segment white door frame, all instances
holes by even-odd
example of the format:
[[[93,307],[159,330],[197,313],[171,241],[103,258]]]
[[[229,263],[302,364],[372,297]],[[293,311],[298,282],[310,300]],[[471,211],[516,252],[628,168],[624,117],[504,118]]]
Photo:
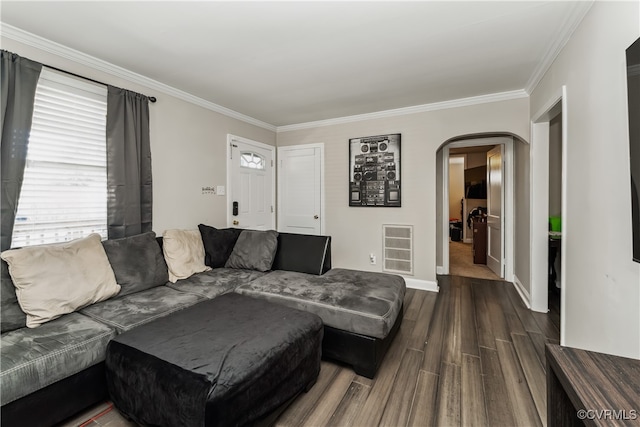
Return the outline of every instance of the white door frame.
[[[568,127],[567,88],[563,85],[544,105],[533,117],[531,122],[530,171],[530,217],[531,221],[530,234],[531,251],[530,265],[531,309],[535,311],[548,312],[548,227],[549,205],[549,130],[550,122],[558,113],[562,112],[562,172],[561,177],[562,211],[561,215],[562,229],[561,254],[566,254],[566,245],[567,239],[570,234],[570,224],[566,221],[567,213],[567,204],[566,200],[567,188],[567,155]],[[565,256],[560,256],[561,307],[560,320],[560,343],[564,346],[565,329],[566,279]]]
[[[504,144],[504,208],[503,212],[504,220],[504,228],[503,232],[504,240],[504,280],[514,282],[514,236],[515,232],[514,223],[514,145],[514,137],[504,135],[497,137],[483,137],[452,142],[443,147],[443,171],[442,188],[443,194],[442,201],[443,205],[442,225],[442,259],[443,265],[437,270],[449,275],[449,226],[448,215],[444,215],[444,208],[449,206],[449,149],[456,147],[466,147]]]
[[[437,266],[436,270],[439,274],[448,275],[450,272],[449,237],[449,231],[450,227],[448,214],[450,201],[449,188],[449,182],[450,166],[449,162],[450,156],[449,148],[452,144],[448,144],[442,148],[443,153],[442,160],[442,221],[441,225],[442,235],[442,266]],[[464,218],[460,219],[465,223],[464,222]]]
[[[244,144],[251,145],[271,152],[273,164],[271,168],[271,179],[272,183],[271,188],[271,197],[272,203],[276,203],[276,178],[275,171],[277,162],[276,153],[276,147],[260,142],[230,134],[227,134],[226,171],[227,191],[226,195],[227,213],[227,227],[233,227],[232,223],[233,219],[232,210],[232,204],[233,200],[230,196],[232,192],[232,176],[231,172],[232,166],[232,161],[231,157],[232,149],[232,145],[234,141],[240,142]],[[271,215],[271,229],[276,229],[276,208],[274,205]]]
[[[325,216],[325,166],[324,143],[315,143],[311,144],[305,144],[277,147],[278,159],[282,158],[281,153],[283,151],[308,148],[318,148],[320,151],[320,167],[321,181],[320,204],[320,235],[324,234],[326,229]],[[278,166],[277,177],[277,207],[276,211],[278,212],[278,230],[280,230],[281,225],[279,212],[281,205],[281,195],[282,193],[281,188],[280,169]],[[277,161],[275,165],[279,165]]]

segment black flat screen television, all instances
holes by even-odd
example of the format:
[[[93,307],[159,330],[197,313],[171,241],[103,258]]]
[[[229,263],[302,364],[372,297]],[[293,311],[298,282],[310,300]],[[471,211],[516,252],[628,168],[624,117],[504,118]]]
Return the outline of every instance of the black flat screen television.
[[[640,39],[638,39],[626,50],[627,73],[628,109],[630,156],[631,184],[632,218],[633,260],[640,263]]]
[[[486,182],[487,169],[486,165],[472,168],[465,169],[464,173],[465,189],[465,198],[470,199],[487,199],[487,180]]]

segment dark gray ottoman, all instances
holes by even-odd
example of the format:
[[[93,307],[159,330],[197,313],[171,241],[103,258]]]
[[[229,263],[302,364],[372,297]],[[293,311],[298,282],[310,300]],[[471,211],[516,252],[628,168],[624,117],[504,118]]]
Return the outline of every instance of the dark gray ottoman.
[[[106,364],[107,383],[110,395],[115,405],[124,415],[141,424],[165,426],[193,426],[242,425],[261,418],[313,384],[319,374],[323,328],[321,319],[313,314],[237,294],[225,294],[123,333],[111,341],[107,349]]]

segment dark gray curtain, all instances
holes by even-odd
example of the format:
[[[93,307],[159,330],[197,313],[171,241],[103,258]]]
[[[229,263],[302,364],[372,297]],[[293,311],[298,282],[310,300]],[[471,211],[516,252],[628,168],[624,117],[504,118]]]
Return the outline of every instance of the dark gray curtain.
[[[108,235],[110,239],[135,235],[152,230],[152,184],[148,98],[140,94],[108,85],[107,122],[106,136],[107,140]]]
[[[1,49],[0,95],[1,99],[0,132],[1,136],[1,194],[0,199],[1,211],[0,250],[5,250],[11,247],[11,240],[18,203],[23,180],[26,161],[27,149],[33,114],[35,92],[42,66],[38,63]]]

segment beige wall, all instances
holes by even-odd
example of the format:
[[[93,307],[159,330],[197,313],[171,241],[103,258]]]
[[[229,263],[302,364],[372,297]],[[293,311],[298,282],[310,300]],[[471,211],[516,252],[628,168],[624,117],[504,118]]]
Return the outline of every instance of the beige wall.
[[[563,255],[565,263],[564,302],[564,339],[566,345],[630,357],[640,358],[640,264],[632,262],[630,175],[627,108],[625,49],[640,36],[640,2],[596,2],[531,96],[531,112],[536,115],[566,84],[566,109],[562,110],[567,117],[566,165],[567,181],[566,220],[563,226],[566,249]]]
[[[530,237],[530,146],[528,143],[514,139],[514,228],[515,232],[514,241],[514,254],[515,252],[514,273],[515,277],[527,292],[531,293],[530,274],[530,260],[531,258]]]
[[[467,158],[466,169],[469,169],[473,168],[487,165],[487,156],[486,152],[471,152],[466,154]]]
[[[276,136],[274,132],[231,118],[174,97],[96,70],[47,52],[8,39],[2,38],[2,48],[33,60],[151,96],[156,96],[158,100],[155,104],[150,104],[150,125],[153,177],[153,229],[159,234],[169,228],[196,228],[199,222],[221,227],[226,225],[226,197],[202,194],[202,187],[220,185],[226,185],[226,142],[228,133],[258,141],[275,146]]]
[[[414,274],[417,280],[436,281],[436,151],[445,141],[456,136],[490,132],[511,132],[528,140],[529,128],[528,100],[524,98],[513,100],[385,118],[368,120],[278,133],[277,142],[279,146],[315,143],[325,143],[326,233],[332,235],[333,265],[381,272],[380,260],[376,266],[369,265],[369,253],[374,253],[381,260],[382,224],[409,224],[414,226],[415,267]],[[350,138],[388,133],[402,133],[402,208],[349,208],[348,203],[348,142]]]

